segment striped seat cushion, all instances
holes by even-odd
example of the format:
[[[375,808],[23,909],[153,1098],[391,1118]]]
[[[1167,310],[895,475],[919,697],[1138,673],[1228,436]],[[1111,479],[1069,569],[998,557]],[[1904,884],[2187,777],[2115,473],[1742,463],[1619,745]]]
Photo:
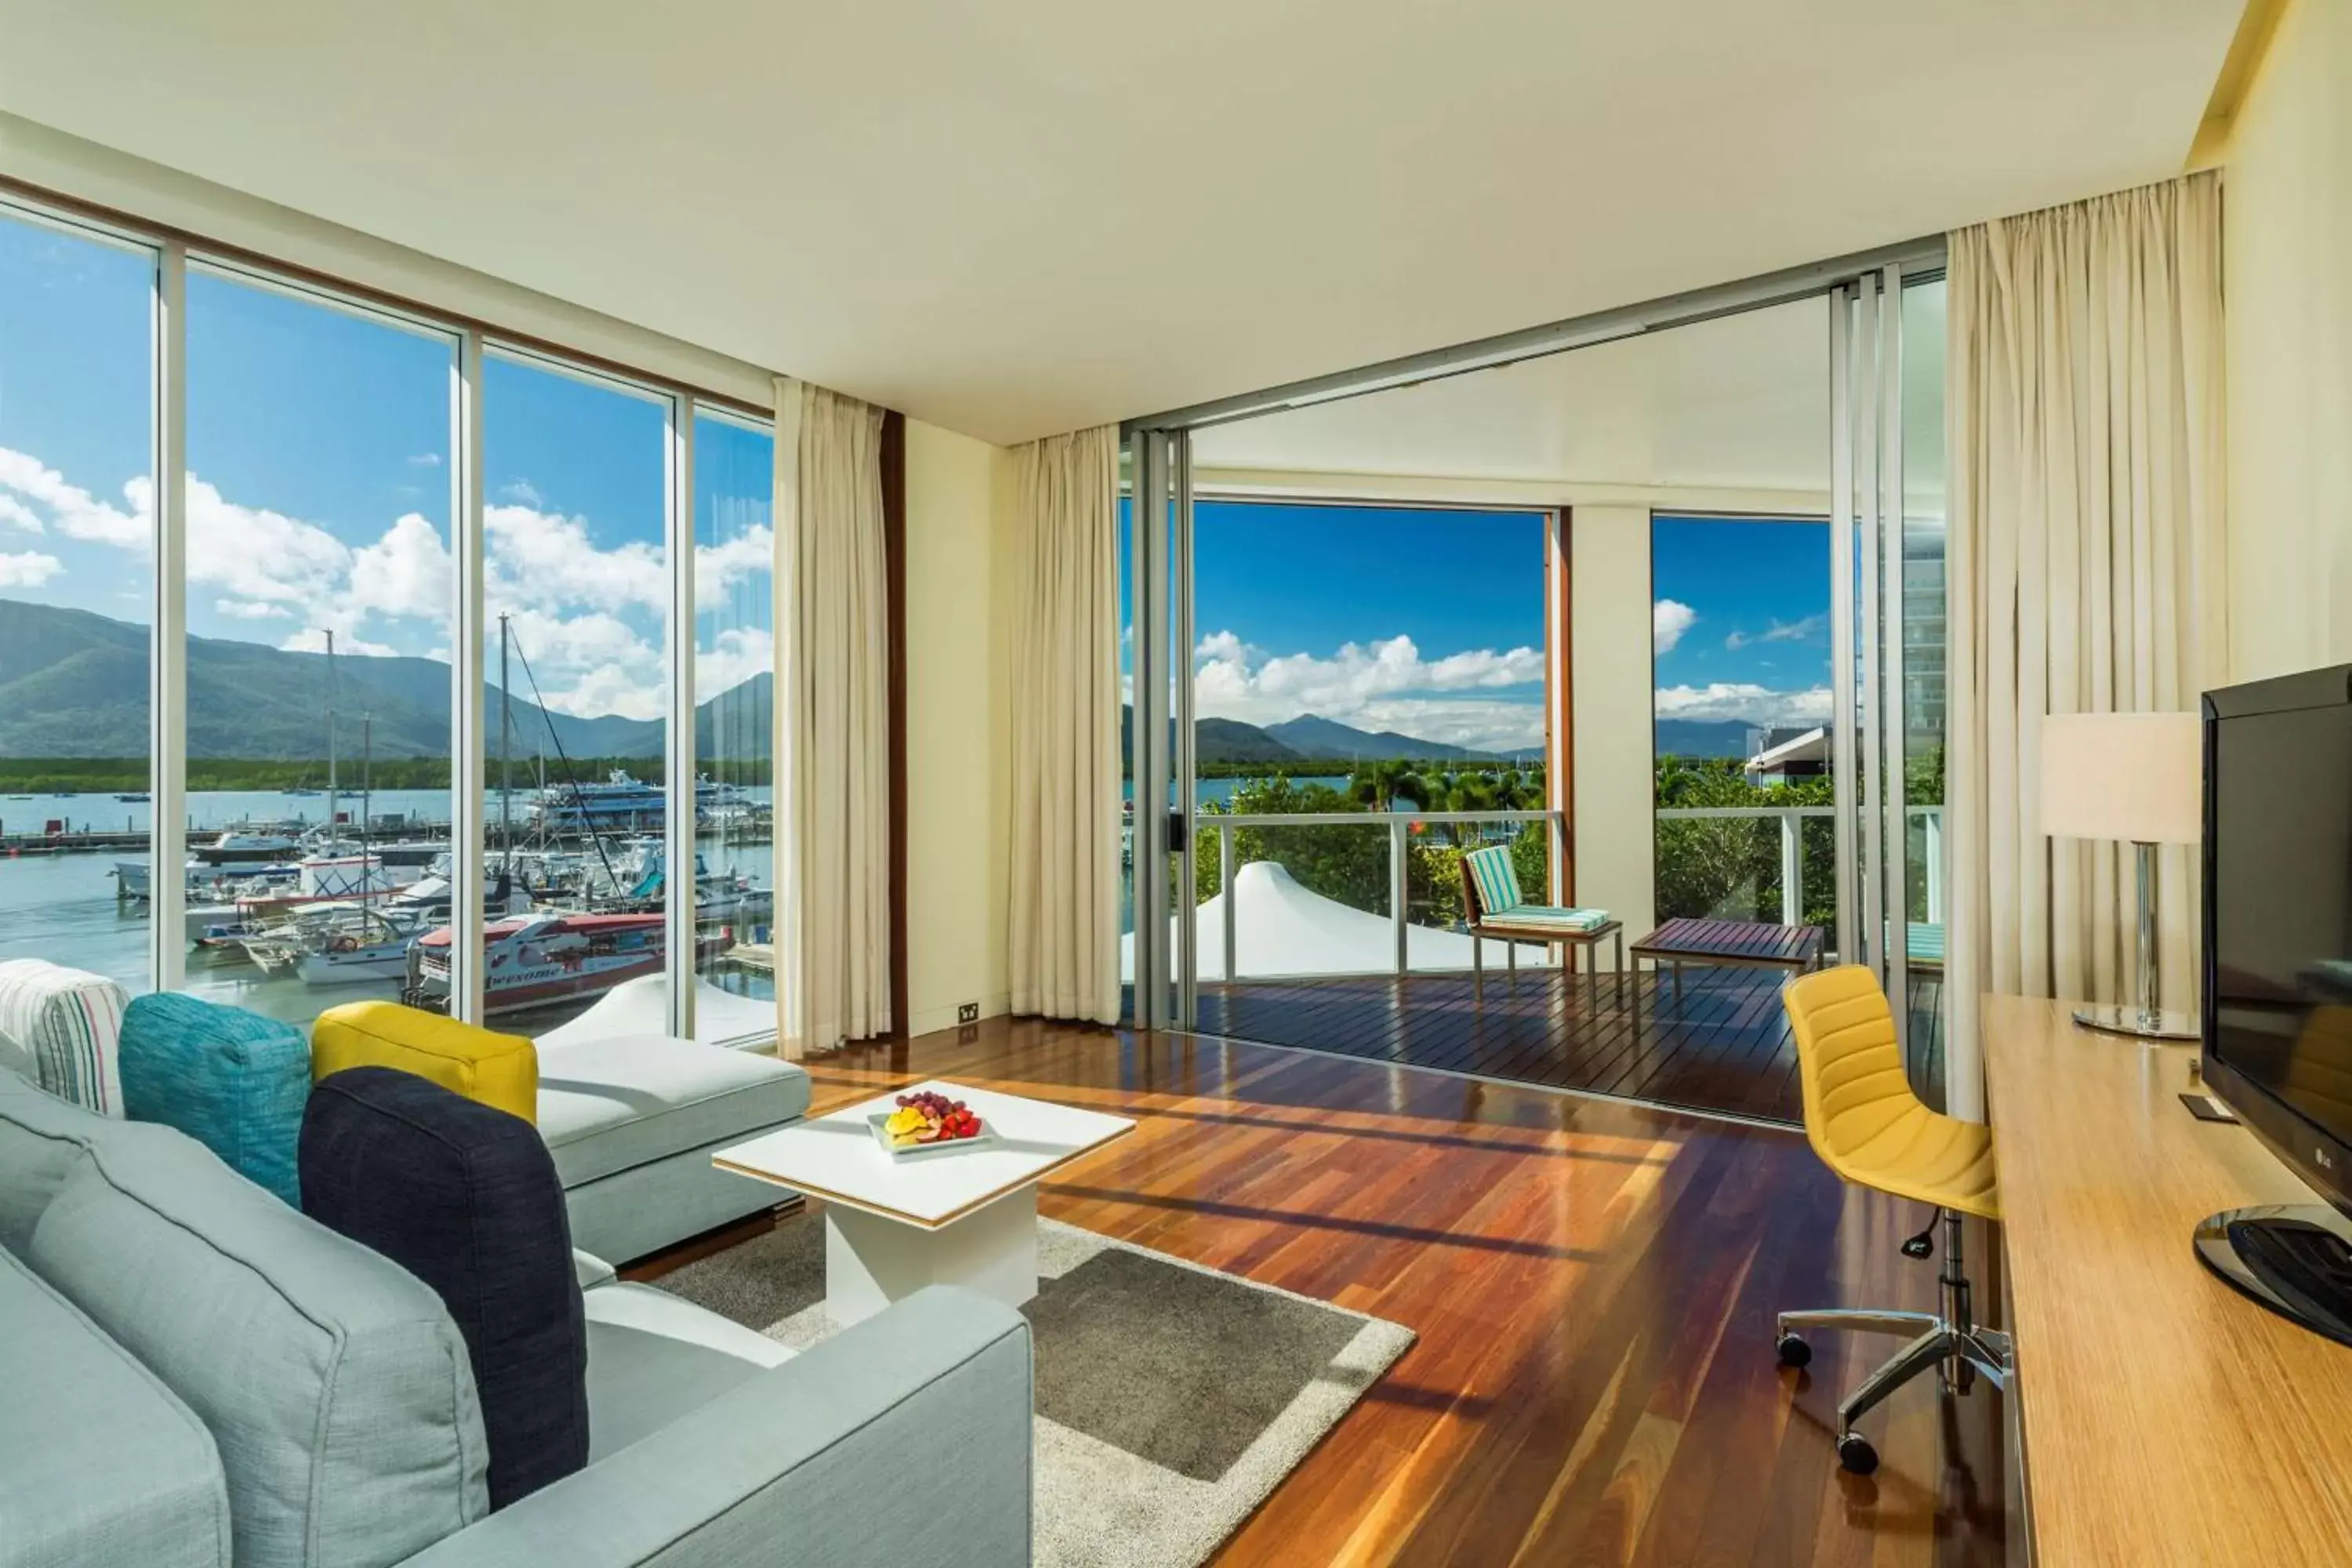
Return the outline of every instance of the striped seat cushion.
[[[109,978],[34,959],[0,962],[0,1030],[30,1059],[34,1082],[59,1098],[110,1117],[123,1116],[118,1066],[119,1039],[128,998],[122,987]]]
[[[1521,906],[1523,900],[1509,846],[1495,846],[1467,853],[1463,859],[1475,885],[1483,915],[1495,919]]]
[[[1607,924],[1611,918],[1607,911],[1596,909],[1524,904],[1487,918],[1494,923],[1538,927],[1555,927],[1576,931],[1590,931]]]

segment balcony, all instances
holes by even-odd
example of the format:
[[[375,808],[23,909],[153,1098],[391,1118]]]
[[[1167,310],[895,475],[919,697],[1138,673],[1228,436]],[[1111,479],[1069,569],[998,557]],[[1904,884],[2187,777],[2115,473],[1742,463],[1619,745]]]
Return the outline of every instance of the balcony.
[[[1487,843],[1516,843],[1523,885],[1539,889],[1563,823],[1554,811],[1417,813],[1202,814],[1195,818],[1199,871],[1193,927],[1202,1032],[1465,1074],[1659,1102],[1723,1115],[1794,1123],[1801,1096],[1775,973],[1731,969],[1686,969],[1681,993],[1632,969],[1622,977],[1564,973],[1556,956],[1532,945],[1486,942],[1484,994],[1472,984],[1472,940],[1463,929],[1458,854]],[[1830,924],[1829,806],[1660,809],[1659,919],[1685,914]],[[1940,965],[1912,975],[1912,1076],[1940,1099]],[[1711,848],[1729,866],[1731,885],[1706,905],[1676,907],[1668,889],[1726,881],[1722,864],[1707,877],[1666,864],[1675,854]],[[1912,807],[1913,865],[1938,863],[1940,807]],[[1920,878],[1913,901],[1921,924],[1941,921],[1940,874]]]

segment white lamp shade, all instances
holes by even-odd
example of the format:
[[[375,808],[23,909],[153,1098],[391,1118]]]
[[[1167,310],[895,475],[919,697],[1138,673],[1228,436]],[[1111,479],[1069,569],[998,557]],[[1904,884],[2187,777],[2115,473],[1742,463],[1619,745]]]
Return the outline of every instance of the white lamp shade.
[[[2053,837],[2165,844],[2195,844],[2201,837],[2201,721],[2196,713],[2050,714],[2041,724],[2041,802],[2042,831]]]

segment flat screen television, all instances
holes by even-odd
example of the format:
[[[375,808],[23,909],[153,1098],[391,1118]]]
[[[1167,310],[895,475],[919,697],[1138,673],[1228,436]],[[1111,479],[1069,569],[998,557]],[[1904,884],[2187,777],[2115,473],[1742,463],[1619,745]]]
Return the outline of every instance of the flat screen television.
[[[2242,1121],[2332,1205],[2241,1209],[2209,1217],[2197,1231],[2200,1258],[2246,1293],[2330,1336],[2352,1344],[2352,665],[2214,690],[2203,698],[2203,768],[2201,1052],[2204,1078]]]

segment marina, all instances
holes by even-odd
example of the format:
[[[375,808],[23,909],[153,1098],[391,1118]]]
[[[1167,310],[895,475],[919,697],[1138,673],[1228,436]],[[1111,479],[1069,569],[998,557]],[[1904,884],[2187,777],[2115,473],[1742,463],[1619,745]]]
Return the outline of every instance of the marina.
[[[443,994],[451,886],[447,793],[439,790],[343,791],[332,826],[320,791],[199,791],[188,795],[186,970],[190,993],[299,1024],[342,1002],[434,991],[429,940],[438,931]],[[502,1027],[534,1036],[573,1018],[630,982],[660,973],[663,953],[662,812],[632,779],[581,787],[592,809],[571,813],[538,787],[488,793],[484,874],[492,953],[491,1006]],[[149,986],[149,805],[107,793],[0,801],[0,958],[58,957],[116,979],[135,992]],[[773,902],[766,786],[714,785],[698,792],[697,972],[705,987],[756,1005],[775,995],[764,954]]]

